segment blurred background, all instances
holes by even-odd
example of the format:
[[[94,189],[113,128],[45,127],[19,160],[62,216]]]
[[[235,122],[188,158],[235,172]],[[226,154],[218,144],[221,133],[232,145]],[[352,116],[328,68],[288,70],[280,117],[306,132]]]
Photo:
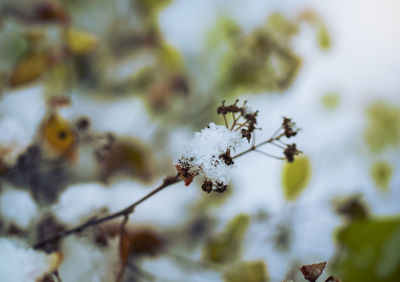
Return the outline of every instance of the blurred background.
[[[319,281],[324,281],[331,275],[346,281],[400,281],[400,84],[398,76],[400,72],[400,2],[393,0],[371,1],[263,0],[116,0],[2,1],[0,8],[0,237],[25,242],[28,246],[57,232],[125,207],[156,187],[166,175],[176,174],[173,159],[192,138],[194,133],[211,123],[224,124],[216,109],[223,101],[247,100],[250,108],[259,110],[255,143],[269,138],[281,125],[283,116],[292,118],[301,129],[294,141],[304,154],[291,164],[253,152],[236,160],[231,184],[225,193],[204,193],[196,181],[187,188],[180,182],[141,204],[129,218],[129,259],[118,253],[118,220],[86,230],[45,248],[45,252],[60,252],[63,258],[56,273],[64,281],[164,281],[306,281],[298,269],[303,265],[327,261],[327,266]],[[282,154],[278,148],[265,146],[264,151],[276,155]],[[119,278],[121,261],[127,265]]]

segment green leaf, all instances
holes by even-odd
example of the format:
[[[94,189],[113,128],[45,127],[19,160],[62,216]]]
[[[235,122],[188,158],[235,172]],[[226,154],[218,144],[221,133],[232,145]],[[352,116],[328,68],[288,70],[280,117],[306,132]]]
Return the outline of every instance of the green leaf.
[[[260,261],[255,261],[241,262],[237,263],[232,267],[224,273],[224,281],[229,282],[264,282],[268,281],[267,268],[264,261],[258,260]]]
[[[333,110],[337,108],[340,102],[340,97],[338,93],[332,92],[333,93],[328,93],[322,96],[322,104],[325,108],[329,110]]]
[[[317,41],[318,45],[321,49],[325,51],[330,49],[332,44],[330,35],[329,34],[328,30],[325,23],[319,15],[313,10],[304,10],[300,15],[300,20],[307,22],[316,29],[317,37]]]
[[[230,221],[226,227],[224,232],[213,237],[208,240],[204,247],[203,252],[203,259],[210,261],[217,263],[229,263],[234,261],[238,259],[240,255],[242,244],[244,238],[251,218],[247,215],[241,214],[235,217]]]
[[[371,171],[371,175],[373,180],[377,187],[381,188],[383,190],[388,190],[392,174],[392,168],[390,164],[386,162],[377,162],[372,166]]]
[[[317,38],[319,47],[323,50],[328,50],[331,48],[331,44],[332,45],[330,36],[326,27],[324,25],[320,27],[317,33]]]
[[[271,27],[265,26],[261,26],[246,35],[239,35],[235,37],[230,41],[231,47],[222,60],[221,80],[224,85],[229,88],[229,92],[235,95],[239,92],[249,91],[258,93],[268,91],[282,91],[286,89],[291,85],[295,78],[301,65],[301,60],[297,55],[292,52],[291,47],[287,39],[289,35],[284,36],[282,31],[274,31],[273,29],[284,28],[281,26],[284,19],[277,16],[272,16],[270,23]],[[291,35],[295,32],[287,30]],[[288,29],[293,29],[294,25],[290,28],[286,27]]]
[[[382,102],[378,102],[373,104],[369,107],[367,111],[368,119],[368,126],[365,132],[365,140],[367,144],[370,148],[371,152],[376,153],[382,152],[384,150],[391,147],[397,147],[400,143],[400,107],[392,105],[387,103]]]
[[[291,37],[297,34],[299,30],[299,26],[292,22],[283,15],[279,13],[274,13],[269,16],[267,21],[269,29],[279,38],[282,39],[287,40],[291,39]]]
[[[286,199],[292,201],[296,199],[306,187],[308,183],[311,173],[311,166],[310,162],[308,158],[304,156],[295,159],[295,161],[291,163],[286,163],[283,168],[282,178],[282,182],[284,195]]]
[[[338,240],[341,246],[342,251],[340,254],[338,262],[335,268],[336,276],[347,282],[366,281],[395,282],[399,281],[400,273],[400,217],[394,218],[376,218],[355,220],[348,226],[340,230],[338,234]]]

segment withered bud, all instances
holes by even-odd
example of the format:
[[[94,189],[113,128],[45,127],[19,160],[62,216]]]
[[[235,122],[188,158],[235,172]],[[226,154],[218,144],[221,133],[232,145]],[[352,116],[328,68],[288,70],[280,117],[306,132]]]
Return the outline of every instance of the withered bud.
[[[213,191],[220,193],[222,193],[226,191],[228,186],[229,185],[226,185],[222,183],[216,183],[216,189]]]
[[[234,104],[232,104],[227,106],[225,105],[225,101],[226,100],[222,101],[222,105],[217,108],[217,113],[220,114],[225,115],[229,113],[237,113],[239,112],[243,114],[241,115],[244,115],[246,111],[245,112],[246,106],[245,108],[246,102],[245,100],[243,104],[240,108],[237,104],[240,101],[237,99]]]
[[[289,118],[283,117],[282,127],[284,130],[284,135],[288,138],[292,137],[297,135],[298,131],[295,127],[296,126],[294,122]]]
[[[189,186],[193,180],[193,178],[199,173],[197,172],[193,172],[194,170],[190,163],[190,162],[193,161],[192,159],[187,161],[183,160],[179,160],[178,165],[175,166],[179,174],[179,177],[184,181],[185,185],[185,186]]]
[[[242,129],[241,131],[242,137],[247,139],[248,141],[249,143],[251,139],[251,132],[247,129]]]
[[[80,117],[78,121],[77,119],[76,126],[79,131],[85,131],[89,128],[90,124],[90,122],[88,118],[86,117],[81,117],[81,119]]]
[[[212,181],[211,181],[207,179],[205,179],[201,187],[202,187],[203,191],[208,192],[206,193],[210,193],[212,191],[212,187],[213,185]]]
[[[230,165],[234,164],[234,162],[232,158],[230,153],[230,149],[228,148],[226,152],[220,155],[219,156],[220,159],[224,161],[225,164],[229,166]]]
[[[296,155],[297,155],[301,152],[298,150],[297,149],[296,144],[288,144],[285,150],[284,149],[284,154],[288,162],[293,162]]]

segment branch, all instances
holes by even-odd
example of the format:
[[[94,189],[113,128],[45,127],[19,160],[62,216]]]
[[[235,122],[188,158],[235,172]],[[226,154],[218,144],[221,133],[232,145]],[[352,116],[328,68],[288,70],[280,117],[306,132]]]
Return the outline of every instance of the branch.
[[[96,218],[90,220],[74,228],[60,232],[52,237],[48,238],[36,243],[33,247],[35,249],[39,249],[43,247],[49,243],[55,242],[63,238],[75,233],[79,233],[86,229],[90,227],[95,226],[110,220],[123,216],[127,217],[134,211],[135,207],[151,197],[161,191],[165,188],[181,181],[179,172],[177,175],[170,177],[165,178],[162,184],[156,188],[140,199],[129,206],[121,210],[104,217],[96,219]],[[283,133],[275,137],[276,133],[269,139],[262,142],[256,145],[253,145],[248,149],[232,157],[234,159],[242,156],[250,152],[255,151],[260,147],[264,145],[281,139],[285,135]],[[125,224],[123,222],[122,226]]]
[[[278,136],[274,137],[271,137],[271,138],[260,143],[256,145],[253,145],[248,149],[232,157],[232,159],[234,159],[242,156],[250,152],[255,151],[260,147],[264,145],[269,143],[273,143],[273,142],[281,139],[284,135],[284,133],[283,133]]]
[[[87,222],[76,227],[68,230],[63,231],[59,233],[52,237],[43,240],[37,243],[33,247],[34,249],[38,249],[44,246],[49,243],[57,241],[72,234],[81,232],[86,229],[92,226],[98,225],[104,222],[117,218],[121,216],[127,216],[133,212],[136,206],[140,204],[149,198],[161,191],[165,188],[181,181],[179,178],[179,174],[172,177],[168,177],[164,179],[162,184],[156,188],[140,199],[129,206],[121,210],[107,216],[97,219],[92,219]]]

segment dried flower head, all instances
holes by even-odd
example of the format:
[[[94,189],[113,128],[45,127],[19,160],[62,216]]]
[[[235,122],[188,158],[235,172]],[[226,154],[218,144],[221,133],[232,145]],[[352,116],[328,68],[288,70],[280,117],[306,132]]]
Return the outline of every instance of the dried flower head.
[[[222,114],[224,119],[226,128],[227,128],[233,131],[240,131],[243,138],[246,138],[250,142],[253,133],[257,126],[255,126],[257,122],[256,118],[259,111],[251,111],[246,105],[247,101],[243,102],[242,106],[238,106],[239,100],[236,100],[234,104],[229,105],[225,105],[225,101],[222,102],[222,105],[217,108],[217,113]],[[231,124],[227,123],[231,114],[232,121]]]
[[[288,162],[293,162],[296,155],[298,155],[302,152],[297,149],[296,144],[287,144],[287,146],[284,151],[284,154]]]
[[[294,122],[289,118],[283,117],[282,127],[284,130],[284,135],[288,138],[296,136],[299,130],[296,126],[295,122]]]
[[[190,184],[195,176],[200,176],[204,178],[202,189],[207,192],[216,191],[221,192],[225,190],[229,180],[229,172],[234,163],[230,152],[234,150],[242,143],[243,137],[239,132],[227,128],[227,127],[210,123],[208,127],[194,134],[194,138],[185,151],[175,162],[175,165],[186,185]]]
[[[175,166],[186,186],[190,184],[196,176],[203,177],[202,189],[209,194],[211,191],[222,192],[226,191],[230,178],[229,173],[234,164],[234,158],[242,155],[251,151],[255,151],[274,158],[293,162],[295,156],[302,152],[297,149],[296,144],[286,144],[281,139],[285,137],[288,138],[295,136],[298,131],[294,123],[291,119],[284,117],[281,126],[271,138],[257,145],[253,144],[249,149],[235,156],[230,155],[245,139],[249,142],[252,138],[256,129],[258,111],[251,111],[246,105],[246,100],[240,107],[238,99],[232,104],[226,105],[224,100],[221,105],[217,109],[217,113],[223,116],[225,126],[212,123],[206,128],[194,135],[194,139],[186,149],[187,150],[175,160]],[[264,144],[272,144],[282,149],[285,157],[278,157],[257,149]]]

